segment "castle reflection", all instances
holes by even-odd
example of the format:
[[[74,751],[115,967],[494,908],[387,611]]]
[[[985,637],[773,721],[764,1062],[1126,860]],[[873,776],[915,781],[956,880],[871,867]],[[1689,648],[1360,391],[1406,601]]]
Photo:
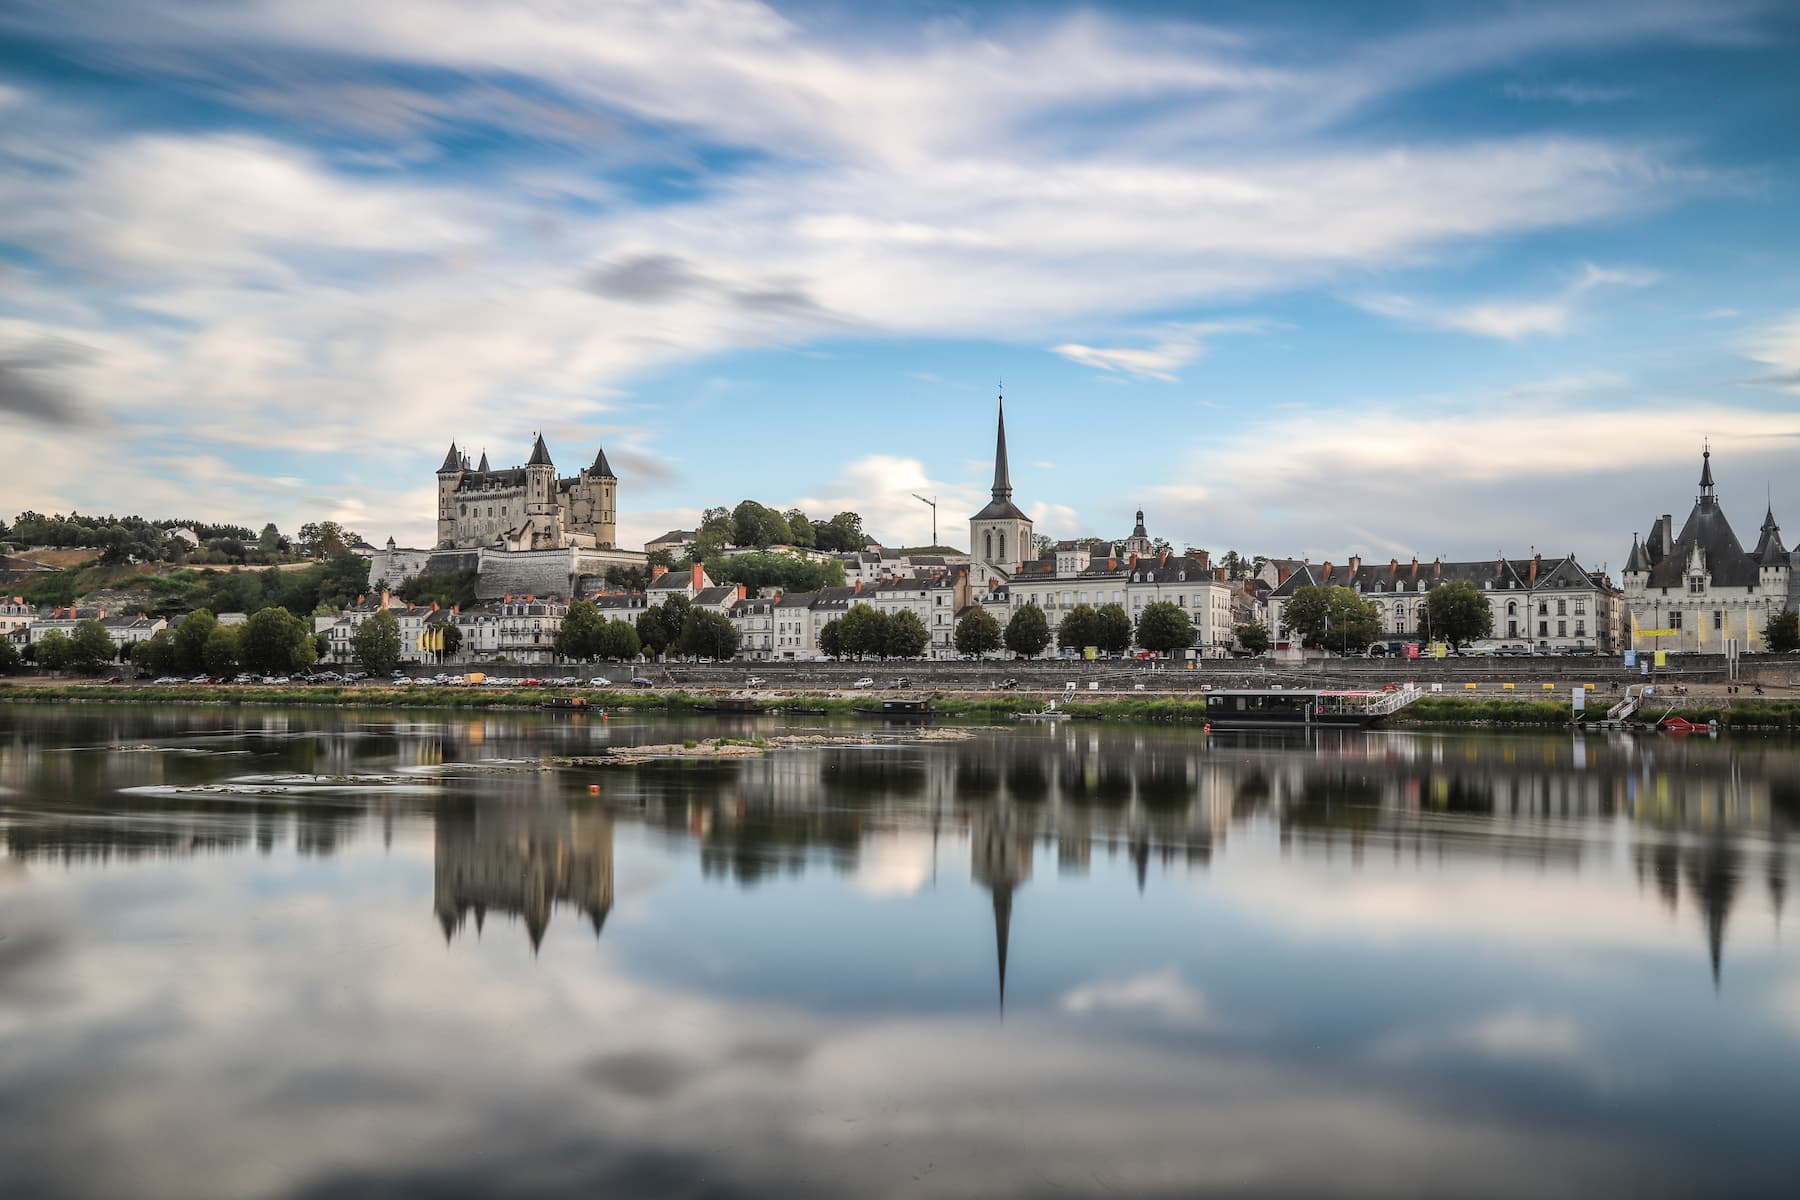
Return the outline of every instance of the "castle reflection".
[[[540,947],[554,909],[561,904],[584,916],[598,939],[614,901],[613,821],[604,811],[575,812],[555,796],[449,805],[439,812],[435,830],[434,909],[447,944],[472,915],[478,937],[490,910],[521,919],[534,952]]]

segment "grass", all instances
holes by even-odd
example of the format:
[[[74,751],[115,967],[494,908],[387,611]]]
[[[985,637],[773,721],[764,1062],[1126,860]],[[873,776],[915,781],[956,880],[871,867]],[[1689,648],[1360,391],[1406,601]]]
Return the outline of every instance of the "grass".
[[[426,709],[529,709],[563,693],[549,690],[425,687],[239,687],[224,685],[203,689],[187,686],[68,684],[23,687],[0,682],[0,702],[114,702]],[[1391,725],[1416,728],[1465,726],[1552,727],[1569,724],[1569,705],[1549,701],[1427,697],[1390,719]],[[1137,697],[1070,702],[1064,709],[1073,717],[1111,722],[1204,724],[1207,718],[1203,698]],[[1691,705],[1676,709],[1674,714],[1695,722],[1717,721],[1720,729],[1800,731],[1800,702],[1728,706]],[[713,703],[713,698],[691,693],[630,690],[586,694],[596,709],[688,712]],[[1015,696],[936,698],[934,712],[949,719],[1001,720],[1042,707],[1041,699]],[[799,709],[843,717],[870,703],[866,697],[799,696],[770,701],[767,708],[776,713]],[[762,739],[721,739],[721,744],[762,745]],[[1590,710],[1588,720],[1597,720],[1600,713]],[[1645,718],[1662,715],[1655,709]]]

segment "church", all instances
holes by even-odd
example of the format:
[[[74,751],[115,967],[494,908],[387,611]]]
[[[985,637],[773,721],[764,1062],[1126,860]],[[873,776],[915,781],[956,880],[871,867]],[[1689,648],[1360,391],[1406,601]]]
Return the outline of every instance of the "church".
[[[1022,563],[1037,559],[1038,552],[1033,535],[1033,520],[1013,503],[1002,398],[999,407],[994,473],[990,502],[970,518],[970,557],[973,562],[985,567],[990,577],[1005,580],[1017,573]]]
[[[559,478],[541,433],[525,466],[491,470],[485,451],[474,468],[453,442],[438,472],[437,546],[442,549],[486,548],[513,551],[580,549],[607,550],[616,549],[616,496],[618,482],[601,448],[592,463],[572,477]]]
[[[1734,639],[1745,652],[1765,649],[1765,630],[1770,618],[1795,605],[1800,578],[1769,507],[1754,551],[1745,551],[1718,501],[1707,447],[1694,506],[1678,534],[1669,513],[1652,522],[1650,536],[1640,541],[1636,534],[1622,577],[1634,649],[1721,653],[1726,639]]]

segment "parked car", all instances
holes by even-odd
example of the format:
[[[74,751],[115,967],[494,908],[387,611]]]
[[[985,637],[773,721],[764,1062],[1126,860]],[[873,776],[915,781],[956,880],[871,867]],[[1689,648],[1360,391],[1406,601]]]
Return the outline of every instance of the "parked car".
[[[993,685],[997,689],[1011,690],[1020,687],[1019,681],[1015,678],[1009,677],[1004,679],[996,680]]]
[[[591,687],[603,688],[612,686],[612,682],[608,677],[593,677],[588,682]]]
[[[764,677],[754,675],[747,677],[746,686],[763,686],[766,682]]]
[[[894,680],[890,686],[895,689],[910,689],[913,685],[909,677],[899,677]]]
[[[865,689],[874,687],[874,680],[870,677],[864,677],[855,680],[852,686],[859,689]]]
[[[638,676],[632,678],[630,682],[633,687],[644,688],[655,687],[654,681],[647,677]]]

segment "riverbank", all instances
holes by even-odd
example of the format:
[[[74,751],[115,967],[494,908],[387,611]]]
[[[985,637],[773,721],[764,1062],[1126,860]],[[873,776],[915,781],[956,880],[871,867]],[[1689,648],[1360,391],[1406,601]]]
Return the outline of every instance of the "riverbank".
[[[321,687],[74,684],[0,685],[0,703],[143,703],[224,706],[261,706],[530,711],[566,691],[428,686],[396,687],[370,686]],[[1570,723],[1568,703],[1538,700],[1433,696],[1422,699],[1388,720],[1390,727],[1557,727]],[[1681,704],[1669,714],[1700,723],[1717,722],[1719,729],[1800,732],[1800,703],[1738,697]],[[1072,718],[1113,722],[1205,724],[1204,698],[1136,696],[1072,701],[1063,708]],[[661,689],[583,692],[595,710],[700,712],[719,702],[716,695]],[[936,714],[949,719],[1004,719],[1043,708],[1041,696],[938,694],[932,700]],[[795,694],[757,698],[758,705],[769,714],[849,716],[875,702],[873,696]],[[1665,715],[1658,707],[1641,715],[1646,719]]]

